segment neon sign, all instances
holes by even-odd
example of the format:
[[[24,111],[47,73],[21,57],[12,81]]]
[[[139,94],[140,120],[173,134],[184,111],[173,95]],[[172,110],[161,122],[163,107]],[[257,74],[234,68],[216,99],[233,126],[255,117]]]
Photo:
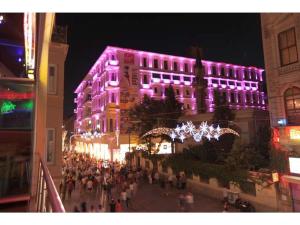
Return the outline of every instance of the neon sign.
[[[292,129],[290,129],[290,139],[295,140],[300,140],[300,130]]]
[[[1,108],[0,112],[1,110],[1,114],[12,112],[15,108],[17,106],[10,101],[4,101],[2,104]]]

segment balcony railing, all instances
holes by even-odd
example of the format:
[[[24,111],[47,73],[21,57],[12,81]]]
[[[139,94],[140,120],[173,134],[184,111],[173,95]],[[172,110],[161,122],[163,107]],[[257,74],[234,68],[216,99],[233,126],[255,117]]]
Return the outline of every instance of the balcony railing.
[[[49,171],[44,161],[40,158],[39,167],[38,182],[36,203],[37,207],[36,211],[39,212],[65,212],[65,210],[63,204],[57,191],[56,188]]]

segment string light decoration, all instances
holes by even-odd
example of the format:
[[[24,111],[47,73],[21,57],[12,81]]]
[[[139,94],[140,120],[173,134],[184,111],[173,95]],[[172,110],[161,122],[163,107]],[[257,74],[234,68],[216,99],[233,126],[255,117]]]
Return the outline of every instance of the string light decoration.
[[[200,142],[203,138],[207,138],[209,140],[214,139],[219,140],[219,137],[224,134],[229,133],[239,136],[239,134],[235,131],[229,128],[220,128],[219,125],[216,126],[212,124],[210,125],[207,124],[207,121],[201,122],[201,123],[198,128],[190,121],[187,122],[177,126],[175,129],[163,127],[159,128],[156,128],[148,132],[141,137],[143,138],[150,135],[159,135],[163,134],[167,135],[172,138],[173,142],[176,139],[180,139],[182,143],[185,139],[192,137],[196,142]]]
[[[86,132],[81,134],[81,138],[87,139],[102,138],[100,137],[104,136],[104,134],[96,131],[92,132]]]

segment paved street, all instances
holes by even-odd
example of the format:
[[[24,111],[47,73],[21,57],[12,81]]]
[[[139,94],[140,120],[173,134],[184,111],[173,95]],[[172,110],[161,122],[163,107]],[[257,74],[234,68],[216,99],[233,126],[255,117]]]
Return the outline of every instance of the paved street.
[[[155,184],[150,185],[145,183],[139,184],[138,190],[136,194],[132,200],[132,205],[129,209],[123,208],[123,212],[180,212],[178,205],[178,198],[180,191],[174,188],[174,189],[168,191],[168,195],[166,189],[162,189],[159,185]],[[81,196],[79,195],[79,191],[76,187],[76,190],[73,194],[71,200],[65,200],[64,203],[67,212],[73,212],[75,204],[79,207],[81,202],[86,201],[87,203],[87,209],[89,210],[92,204],[96,207],[100,203],[106,207],[106,211],[109,211],[109,207],[104,192],[98,194],[94,193],[86,193]],[[191,212],[222,212],[223,206],[221,202],[217,200],[204,196],[200,194],[194,194],[194,206]],[[112,194],[115,199],[120,198],[115,189],[114,189]],[[232,209],[229,211],[237,211]]]

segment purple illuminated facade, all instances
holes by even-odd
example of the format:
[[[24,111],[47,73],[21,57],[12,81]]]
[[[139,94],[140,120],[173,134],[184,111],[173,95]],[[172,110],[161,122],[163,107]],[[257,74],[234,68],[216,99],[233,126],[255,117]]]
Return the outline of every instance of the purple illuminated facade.
[[[112,133],[119,129],[121,135],[126,132],[126,122],[128,119],[128,110],[135,104],[141,101],[144,95],[159,99],[165,98],[165,88],[171,85],[174,89],[175,94],[179,101],[183,103],[185,114],[189,115],[197,114],[197,104],[195,96],[195,89],[194,85],[195,73],[194,68],[196,60],[192,58],[181,57],[141,51],[108,46],[104,51],[77,88],[75,92],[78,96],[74,99],[77,104],[75,126],[76,132],[82,132],[97,129],[105,133]],[[217,62],[202,60],[204,71],[204,78],[207,82],[206,95],[206,110],[211,113],[214,109],[214,90],[219,91],[227,100],[231,108],[239,110],[242,109],[252,108],[265,110],[266,108],[264,92],[262,91],[263,75],[263,69],[252,67],[247,67]]]

